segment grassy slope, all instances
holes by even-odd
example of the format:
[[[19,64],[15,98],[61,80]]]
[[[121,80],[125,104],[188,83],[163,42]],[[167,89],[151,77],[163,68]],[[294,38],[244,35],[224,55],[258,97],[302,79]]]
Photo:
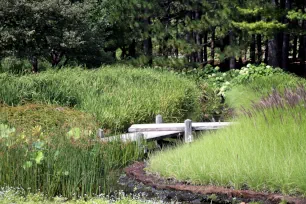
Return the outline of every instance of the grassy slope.
[[[306,118],[296,116],[306,114],[304,106],[284,110],[284,109],[267,110],[263,112],[259,112],[251,118],[244,116],[237,117],[239,123],[229,128],[212,133],[203,134],[204,137],[193,143],[188,145],[184,145],[178,148],[158,153],[152,156],[150,160],[149,170],[168,177],[174,177],[180,180],[187,180],[199,184],[211,184],[227,186],[232,186],[239,188],[247,186],[252,189],[258,190],[280,191],[283,193],[299,193],[306,194],[306,175],[305,177],[306,164],[304,160],[306,151],[305,147],[306,143],[305,137],[306,125]],[[259,96],[270,90],[272,86],[281,87],[288,85],[292,86],[298,79],[288,76],[278,76],[275,78],[260,79],[252,84],[242,86],[232,92],[229,96],[234,97],[236,93],[250,94],[252,99],[258,99]],[[250,100],[242,100],[239,105],[250,105]],[[230,100],[234,101],[235,97]]]
[[[105,144],[97,139],[95,134],[98,124],[113,131],[124,131],[131,123],[144,122],[152,122],[156,114],[163,114],[165,121],[176,121],[185,119],[186,117],[199,115],[199,90],[194,82],[170,73],[163,73],[151,70],[134,69],[127,67],[104,67],[97,70],[88,71],[80,69],[68,69],[43,72],[36,75],[16,76],[5,74],[0,74],[0,103],[4,101],[7,105],[0,106],[0,186],[22,187],[35,193],[39,190],[49,197],[60,194],[71,198],[75,193],[78,195],[107,193],[116,189],[118,170],[132,161],[140,158],[143,151],[139,149],[133,144],[123,144],[116,142]],[[16,128],[16,132],[8,135],[6,126],[1,125],[3,123]],[[64,106],[71,106],[71,109]],[[49,103],[53,105],[44,104]]]
[[[194,82],[185,78],[169,73],[163,73],[147,69],[135,69],[128,67],[118,66],[120,67],[103,67],[100,69],[92,71],[87,71],[79,69],[66,69],[58,71],[49,71],[36,75],[29,75],[20,77],[3,74],[0,75],[0,101],[10,105],[14,105],[22,103],[25,101],[39,101],[71,106],[92,114],[101,122],[104,128],[114,131],[124,131],[131,124],[135,123],[152,122],[156,114],[162,114],[166,121],[180,121],[188,117],[196,119],[200,116],[199,105],[199,91]]]

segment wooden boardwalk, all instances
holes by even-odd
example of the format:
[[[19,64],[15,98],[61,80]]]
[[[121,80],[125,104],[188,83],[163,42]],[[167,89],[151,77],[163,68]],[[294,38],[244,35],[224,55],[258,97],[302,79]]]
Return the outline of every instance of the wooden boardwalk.
[[[226,127],[232,124],[228,122],[193,122],[188,119],[183,123],[162,123],[162,115],[157,115],[155,124],[135,124],[131,126],[128,130],[129,133],[124,134],[115,136],[108,137],[104,137],[103,130],[99,129],[98,135],[99,135],[102,141],[109,141],[120,140],[124,142],[132,141],[149,140],[147,141],[154,140],[159,140],[180,135],[184,135],[184,142],[188,143],[193,141],[193,137],[192,132],[195,131],[214,130]]]
[[[183,132],[185,129],[185,123],[164,123],[162,124],[135,124],[131,126],[128,130],[130,132],[134,132],[153,131],[178,131]],[[194,131],[209,130],[213,130],[222,128],[227,126],[231,124],[228,122],[192,122],[192,130]]]

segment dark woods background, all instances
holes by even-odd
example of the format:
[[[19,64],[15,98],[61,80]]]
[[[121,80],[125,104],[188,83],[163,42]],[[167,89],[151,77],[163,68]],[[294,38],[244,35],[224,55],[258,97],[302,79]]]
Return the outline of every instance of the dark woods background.
[[[305,0],[202,0],[85,0],[81,1],[73,0],[0,0],[0,57],[3,64],[7,63],[8,59],[23,60],[21,64],[28,63],[33,73],[44,69],[44,64],[54,67],[81,65],[88,67],[98,67],[102,64],[108,64],[118,62],[130,63],[139,66],[159,66],[180,69],[191,67],[203,67],[207,64],[218,65],[224,70],[238,68],[249,62],[254,63],[264,62],[272,66],[306,76],[306,25]]]

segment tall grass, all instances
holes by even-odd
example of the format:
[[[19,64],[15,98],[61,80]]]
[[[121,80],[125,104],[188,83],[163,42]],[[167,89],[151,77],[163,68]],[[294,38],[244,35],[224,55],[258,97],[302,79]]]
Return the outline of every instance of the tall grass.
[[[226,103],[232,108],[238,109],[242,107],[246,108],[250,108],[253,101],[258,101],[261,97],[266,96],[270,93],[275,89],[276,89],[282,92],[286,88],[293,88],[297,86],[297,84],[302,84],[306,85],[306,81],[298,77],[284,73],[277,73],[272,76],[263,76],[251,82],[247,81],[241,84],[235,86],[230,90],[226,94]]]
[[[45,134],[40,126],[33,127],[31,133],[21,133],[5,125],[0,125],[0,186],[21,187],[27,192],[37,193],[41,192],[48,197],[59,195],[70,198],[82,196],[86,195],[90,196],[117,190],[116,185],[119,169],[123,167],[129,163],[142,157],[142,152],[137,146],[132,143],[123,144],[117,141],[106,143],[101,142],[93,133],[75,128],[67,132],[59,128],[53,135]]]
[[[28,75],[19,77],[7,74],[0,74],[0,101],[10,105],[14,105],[21,104],[26,101],[39,101],[59,104],[76,108],[92,114],[100,121],[105,129],[116,131],[125,131],[130,124],[137,123],[152,122],[156,114],[162,114],[166,121],[180,121],[189,117],[196,119],[200,117],[199,91],[194,82],[185,78],[169,73],[161,73],[153,70],[145,69],[142,70],[119,66],[120,67],[103,67],[97,70],[91,71],[87,71],[79,69],[66,69],[58,71],[48,71],[35,75]]]
[[[149,170],[160,174],[167,177],[173,177],[180,180],[188,180],[197,184],[211,184],[232,187],[237,189],[246,188],[260,191],[279,192],[286,194],[301,194],[306,195],[306,162],[305,164],[306,144],[305,134],[306,128],[306,120],[304,116],[306,113],[306,89],[301,86],[296,89],[285,89],[282,91],[275,91],[261,99],[259,102],[252,103],[249,108],[242,111],[244,113],[237,118],[237,123],[225,129],[203,135],[204,137],[191,144],[182,146],[180,148],[164,151],[152,156],[150,160]]]

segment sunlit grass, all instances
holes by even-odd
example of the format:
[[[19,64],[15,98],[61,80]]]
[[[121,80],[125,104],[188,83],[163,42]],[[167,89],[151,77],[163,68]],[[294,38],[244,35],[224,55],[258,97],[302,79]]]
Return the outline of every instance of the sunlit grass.
[[[306,96],[304,86],[297,89],[289,90],[285,90],[283,94],[275,91],[271,94],[249,108],[240,112],[244,113],[237,118],[234,125],[225,129],[210,133],[203,134],[203,137],[191,144],[181,146],[177,148],[161,152],[156,154],[151,157],[148,169],[153,172],[156,172],[165,177],[173,177],[180,180],[187,180],[197,184],[210,184],[237,188],[235,189],[247,188],[259,191],[280,192],[287,194],[301,194],[306,195],[306,164],[305,160],[306,150],[306,118],[304,117],[306,113]]]

